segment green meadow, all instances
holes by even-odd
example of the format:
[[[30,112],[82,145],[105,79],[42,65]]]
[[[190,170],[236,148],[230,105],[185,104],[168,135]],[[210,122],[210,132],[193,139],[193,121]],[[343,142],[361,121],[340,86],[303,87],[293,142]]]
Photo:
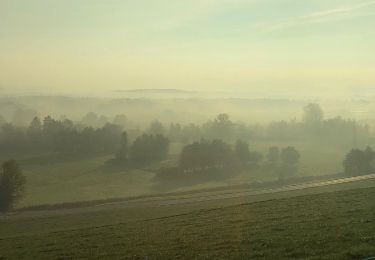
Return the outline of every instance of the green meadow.
[[[116,208],[96,211],[66,213],[58,216],[22,217],[22,213],[2,218],[0,222],[0,259],[85,259],[89,258],[138,259],[292,259],[361,259],[375,255],[375,187],[315,194],[278,194],[257,202],[236,201],[237,203],[222,201],[163,207]]]
[[[180,143],[172,143],[169,159],[152,166],[141,169],[108,170],[104,166],[106,161],[110,159],[111,155],[88,157],[63,156],[55,154],[17,154],[18,161],[27,179],[26,194],[18,207],[24,207],[47,204],[56,204],[70,202],[131,197],[167,192],[185,191],[251,183],[255,181],[275,181],[277,177],[274,172],[263,168],[257,169],[247,172],[234,173],[232,178],[219,181],[214,181],[182,187],[168,187],[155,190],[153,178],[155,174],[155,170],[164,165],[177,165],[178,155],[182,147]],[[310,144],[302,143],[291,144],[287,143],[257,142],[250,145],[250,149],[265,154],[270,146],[275,145],[282,147],[294,144],[301,153],[298,176],[320,176],[334,174],[342,171],[342,159],[347,151],[345,150],[327,148],[323,149]],[[9,153],[0,155],[0,159],[5,160],[16,156]]]

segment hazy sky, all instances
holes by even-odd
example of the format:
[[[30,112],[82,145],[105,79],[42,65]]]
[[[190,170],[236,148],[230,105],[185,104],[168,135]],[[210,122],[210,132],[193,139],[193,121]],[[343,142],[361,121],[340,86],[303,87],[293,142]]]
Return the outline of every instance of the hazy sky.
[[[262,88],[274,91],[318,92],[327,89],[334,94],[340,91],[365,91],[375,87],[375,1],[361,0],[146,0],[0,0],[0,86],[4,89],[20,89],[73,92],[108,91],[115,89],[162,88],[251,91]]]

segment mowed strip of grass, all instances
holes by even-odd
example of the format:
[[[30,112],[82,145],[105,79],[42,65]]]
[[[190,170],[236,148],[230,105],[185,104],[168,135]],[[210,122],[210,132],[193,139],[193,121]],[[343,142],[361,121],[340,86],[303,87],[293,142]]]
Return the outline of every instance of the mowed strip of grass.
[[[33,219],[3,220],[0,225],[0,258],[9,259],[108,258],[189,259],[199,258],[216,259],[343,259],[360,259],[375,255],[375,187],[348,191],[343,191],[281,199],[210,209],[187,211],[175,210],[180,213],[173,216],[173,207],[141,209],[135,209],[131,214],[127,211],[115,210],[93,213],[85,213],[84,218],[80,215],[74,215]],[[29,226],[31,232],[16,232],[16,226]],[[84,222],[90,223],[92,217],[97,224],[93,226],[84,225]],[[137,219],[136,214],[142,214],[142,220]],[[53,229],[54,224],[60,225],[60,229]],[[164,210],[169,212],[164,215],[160,212]],[[63,228],[58,222],[64,222]],[[111,219],[117,219],[111,224]],[[12,225],[15,231],[12,235]]]

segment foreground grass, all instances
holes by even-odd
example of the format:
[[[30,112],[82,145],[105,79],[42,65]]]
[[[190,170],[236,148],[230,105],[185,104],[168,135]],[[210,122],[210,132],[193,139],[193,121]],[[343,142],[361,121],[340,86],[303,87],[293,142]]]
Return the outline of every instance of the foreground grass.
[[[239,205],[197,210],[193,205],[187,205],[167,207],[123,209],[31,219],[8,219],[0,221],[0,258],[8,259],[107,258],[190,259],[195,258],[220,259],[291,259],[360,259],[370,256],[375,256],[375,188],[368,188],[349,191],[343,191],[260,202]]]

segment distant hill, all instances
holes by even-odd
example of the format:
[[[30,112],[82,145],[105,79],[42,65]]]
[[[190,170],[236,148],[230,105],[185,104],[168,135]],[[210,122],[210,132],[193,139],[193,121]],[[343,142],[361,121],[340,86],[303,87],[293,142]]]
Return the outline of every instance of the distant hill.
[[[194,91],[190,91],[175,89],[131,89],[127,90],[117,89],[119,90],[115,90],[112,92],[123,93],[129,93],[148,94],[198,94],[198,92]]]

